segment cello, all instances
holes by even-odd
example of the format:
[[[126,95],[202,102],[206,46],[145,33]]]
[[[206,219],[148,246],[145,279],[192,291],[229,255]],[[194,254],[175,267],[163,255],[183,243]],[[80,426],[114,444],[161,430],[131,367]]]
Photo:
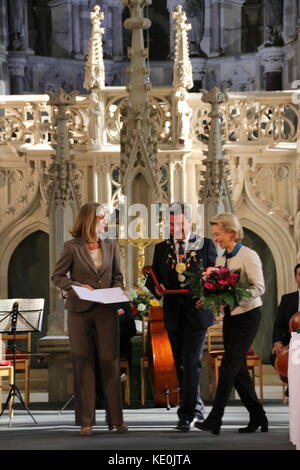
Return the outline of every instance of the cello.
[[[280,377],[283,382],[288,383],[288,373],[289,351],[289,346],[285,346],[275,359],[274,366]],[[297,312],[290,318],[289,323],[289,330],[290,332],[294,332],[298,330],[300,330],[300,312]]]
[[[155,307],[151,306],[149,313],[149,319],[147,335],[148,351],[148,357],[150,373],[151,384],[154,402],[156,407],[162,407],[167,406],[168,410],[171,406],[175,406],[179,404],[179,387],[175,365],[172,351],[167,332],[164,326],[163,311],[163,307]],[[142,269],[145,276],[151,274],[151,268],[147,266]]]

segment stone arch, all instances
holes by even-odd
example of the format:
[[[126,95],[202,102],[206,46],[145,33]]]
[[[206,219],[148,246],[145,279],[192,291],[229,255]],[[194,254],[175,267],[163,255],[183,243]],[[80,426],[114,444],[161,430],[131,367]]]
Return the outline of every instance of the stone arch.
[[[263,268],[265,283],[265,292],[262,298],[263,304],[261,308],[262,312],[262,316],[259,330],[254,342],[255,351],[262,356],[264,362],[270,363],[270,356],[272,341],[273,326],[277,312],[277,284],[275,264],[274,258],[270,249],[264,239],[252,231],[244,227],[244,235],[243,244],[256,251],[260,257]]]
[[[276,271],[277,285],[277,300],[279,301],[281,296],[285,293],[292,291],[294,287],[293,269],[296,262],[296,245],[289,231],[279,218],[269,216],[261,209],[253,198],[250,191],[246,183],[244,198],[234,210],[238,216],[243,226],[258,235],[266,243],[270,250],[274,259]]]
[[[18,245],[28,236],[33,233],[40,230],[46,233],[49,233],[48,224],[45,220],[35,220],[30,223],[25,217],[21,221],[17,221],[14,225],[10,226],[8,230],[1,236],[0,243],[0,256],[1,260],[0,267],[0,296],[5,299],[8,295],[8,270],[10,261],[13,254]]]
[[[15,248],[9,260],[7,271],[7,297],[12,298],[44,298],[45,302],[43,315],[42,330],[40,333],[35,333],[32,337],[32,351],[37,353],[37,345],[38,339],[46,334],[47,328],[47,321],[49,310],[49,235],[43,230],[35,230],[25,236],[21,242]],[[36,366],[36,356],[32,357],[33,366]]]

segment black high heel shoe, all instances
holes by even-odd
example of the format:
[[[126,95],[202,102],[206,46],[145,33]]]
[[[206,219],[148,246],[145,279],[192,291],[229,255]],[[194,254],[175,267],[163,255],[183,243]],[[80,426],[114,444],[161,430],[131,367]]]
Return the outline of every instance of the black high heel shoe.
[[[219,435],[220,434],[220,430],[222,423],[222,421],[214,422],[212,421],[211,423],[208,419],[202,422],[196,422],[194,425],[194,427],[204,431],[208,431],[215,435]]]
[[[266,416],[264,416],[259,419],[257,417],[255,420],[251,420],[250,418],[250,421],[247,427],[241,428],[238,429],[238,432],[241,433],[251,433],[256,431],[259,427],[261,428],[261,432],[268,432],[268,420]]]

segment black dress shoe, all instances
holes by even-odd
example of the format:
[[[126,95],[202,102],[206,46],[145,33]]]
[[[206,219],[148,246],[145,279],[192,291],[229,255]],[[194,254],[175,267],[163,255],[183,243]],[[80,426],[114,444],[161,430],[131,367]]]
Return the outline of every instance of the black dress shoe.
[[[194,419],[191,424],[192,427],[197,427],[198,422],[199,423],[202,423],[204,420],[204,418],[194,418]]]
[[[222,421],[216,421],[214,422],[207,419],[208,420],[206,420],[202,422],[196,422],[194,425],[196,428],[204,431],[208,431],[215,435],[219,435],[220,434],[220,430],[222,423]]]
[[[266,416],[262,416],[264,417],[253,419],[252,421],[250,418],[250,421],[247,427],[241,428],[238,429],[238,432],[241,433],[251,433],[256,431],[259,427],[261,428],[261,432],[268,432],[268,420]]]
[[[190,431],[190,421],[184,418],[180,418],[176,426],[176,430],[177,429],[183,432],[187,432]]]

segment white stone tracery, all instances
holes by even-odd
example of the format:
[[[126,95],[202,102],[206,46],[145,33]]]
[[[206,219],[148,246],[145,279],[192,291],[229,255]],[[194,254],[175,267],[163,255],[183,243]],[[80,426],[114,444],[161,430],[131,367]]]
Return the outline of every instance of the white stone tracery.
[[[228,102],[221,105],[221,125],[232,185],[232,199],[235,211],[242,219],[244,225],[262,237],[271,249],[276,265],[279,295],[293,288],[292,267],[300,255],[299,235],[300,231],[299,178],[300,159],[299,106],[292,102],[292,92],[250,92],[230,93]],[[0,251],[6,260],[10,256],[14,248],[9,249],[10,240],[7,236],[8,231],[15,235],[17,228],[19,242],[27,235],[26,218],[34,211],[30,218],[42,217],[42,230],[47,230],[46,208],[47,204],[45,189],[49,178],[50,156],[53,152],[57,108],[48,105],[48,95],[0,96],[0,191],[2,203],[0,219]],[[160,188],[164,190],[167,200],[181,199],[195,206],[198,201],[196,196],[203,186],[205,175],[203,162],[210,125],[210,104],[202,102],[200,94],[186,94],[187,82],[180,84],[176,78],[176,86],[148,90],[149,100],[156,110],[155,123],[158,132],[157,153],[157,164]],[[121,188],[120,133],[122,128],[121,109],[128,100],[128,93],[124,87],[105,87],[102,82],[100,93],[98,85],[94,87],[92,95],[78,96],[73,104],[68,106],[68,129],[75,169],[76,185],[83,201],[94,198],[117,206]],[[5,283],[6,270],[9,259],[1,266],[1,280]],[[140,171],[138,165],[128,178],[129,184]],[[182,61],[187,61],[189,57],[181,56]]]

